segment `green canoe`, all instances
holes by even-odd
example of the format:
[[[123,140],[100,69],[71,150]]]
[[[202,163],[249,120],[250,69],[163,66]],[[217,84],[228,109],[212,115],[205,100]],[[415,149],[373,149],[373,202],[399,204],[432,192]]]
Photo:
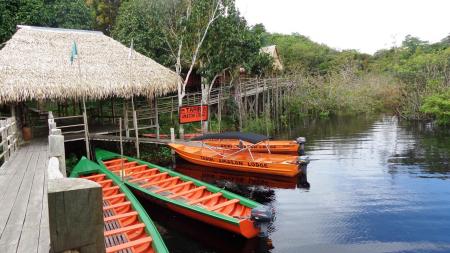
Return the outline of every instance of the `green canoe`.
[[[70,177],[82,178],[96,182],[102,186],[103,200],[103,213],[105,224],[104,231],[106,252],[129,252],[167,253],[168,251],[158,231],[146,211],[125,184],[118,179],[113,173],[93,162],[83,157],[78,163],[73,170]]]
[[[272,211],[264,205],[230,192],[174,171],[157,165],[130,157],[124,156],[122,157],[118,154],[104,150],[96,149],[96,156],[97,162],[105,169],[109,170],[115,177],[119,178],[123,177],[125,183],[137,194],[155,203],[192,218],[209,224],[241,235],[247,238],[251,238],[257,236],[267,236],[267,224],[273,220]]]

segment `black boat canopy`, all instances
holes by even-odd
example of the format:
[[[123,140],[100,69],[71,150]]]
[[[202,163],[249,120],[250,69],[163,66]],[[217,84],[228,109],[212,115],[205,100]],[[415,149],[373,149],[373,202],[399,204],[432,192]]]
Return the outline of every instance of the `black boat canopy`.
[[[192,141],[197,141],[215,139],[231,139],[235,140],[237,139],[241,140],[255,144],[269,139],[269,137],[262,135],[253,133],[233,132],[225,132],[223,133],[207,134],[193,138]]]

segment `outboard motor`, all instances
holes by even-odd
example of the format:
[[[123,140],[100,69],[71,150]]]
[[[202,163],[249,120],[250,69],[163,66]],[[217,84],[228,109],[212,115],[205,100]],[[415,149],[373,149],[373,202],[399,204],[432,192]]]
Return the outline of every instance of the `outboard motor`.
[[[272,210],[272,209],[267,206],[258,206],[260,207],[253,208],[251,211],[251,220],[253,220],[256,227],[260,229],[259,237],[267,237],[268,235],[268,227],[269,223],[273,221],[274,217]]]
[[[298,167],[299,171],[300,171],[306,175],[307,173],[307,166],[310,162],[310,160],[308,156],[299,156],[297,162],[299,166]]]
[[[304,137],[298,137],[296,140],[296,141],[299,145],[298,152],[299,155],[301,156],[305,155],[305,148],[306,138]]]
[[[304,188],[310,188],[310,185],[307,180],[307,167],[310,162],[310,158],[307,156],[299,156],[297,161],[298,165],[298,169],[300,172],[299,177],[299,181],[298,181],[301,187],[302,186]]]

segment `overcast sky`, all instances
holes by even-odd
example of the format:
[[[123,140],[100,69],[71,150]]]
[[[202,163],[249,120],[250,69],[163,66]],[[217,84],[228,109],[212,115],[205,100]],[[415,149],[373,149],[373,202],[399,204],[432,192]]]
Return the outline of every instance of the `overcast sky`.
[[[241,13],[251,25],[258,23],[263,23],[268,31],[289,34],[296,32],[306,36],[316,42],[323,43],[337,49],[356,49],[361,52],[372,53],[383,48],[389,48],[395,43],[400,44],[404,37],[409,34],[431,42],[439,41],[450,33],[450,0],[235,0]]]

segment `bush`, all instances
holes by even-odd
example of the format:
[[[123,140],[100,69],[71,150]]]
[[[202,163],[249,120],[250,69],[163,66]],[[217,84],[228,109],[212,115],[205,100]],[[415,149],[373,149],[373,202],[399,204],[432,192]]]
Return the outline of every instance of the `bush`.
[[[268,135],[273,132],[275,128],[273,123],[269,118],[265,117],[260,117],[262,118],[257,118],[250,120],[247,121],[245,126],[243,129],[244,132],[251,132],[263,134],[267,134]]]
[[[380,75],[364,74],[357,74],[351,71],[341,71],[325,76],[312,76],[302,77],[302,75],[295,77],[294,83],[296,84],[288,99],[288,111],[290,115],[302,117],[306,115],[317,116],[323,118],[338,114],[350,114],[369,113],[381,111],[389,109],[397,108],[400,100],[400,85],[396,84],[390,77]]]
[[[435,118],[438,124],[443,125],[450,125],[450,88],[447,91],[441,94],[435,94],[425,97],[423,105],[421,107],[421,111],[425,113],[430,115]]]

